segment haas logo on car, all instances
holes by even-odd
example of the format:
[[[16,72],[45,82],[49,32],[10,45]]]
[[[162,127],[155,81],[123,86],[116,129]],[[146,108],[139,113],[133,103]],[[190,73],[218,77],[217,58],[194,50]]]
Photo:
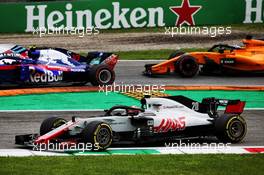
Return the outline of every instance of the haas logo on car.
[[[54,72],[47,70],[46,69],[45,73],[41,73],[37,72],[37,73],[30,74],[30,78],[31,82],[38,83],[42,83],[55,82],[62,81],[63,79],[63,75],[62,71],[58,71]]]
[[[180,130],[184,130],[186,125],[185,124],[185,117],[180,117],[177,119],[165,118],[160,121],[162,122],[158,125],[160,126],[154,127],[154,131],[157,132],[164,132]]]

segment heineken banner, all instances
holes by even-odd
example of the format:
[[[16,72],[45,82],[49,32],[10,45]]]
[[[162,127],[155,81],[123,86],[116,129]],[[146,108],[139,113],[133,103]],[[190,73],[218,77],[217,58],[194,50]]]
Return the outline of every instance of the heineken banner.
[[[129,28],[150,27],[176,26],[185,25],[213,25],[251,23],[263,23],[264,19],[263,14],[264,0],[223,0],[219,1],[213,0],[142,0],[120,0],[116,1],[112,0],[78,0],[80,1],[50,2],[26,3],[0,3],[0,14],[1,25],[0,32],[31,32],[38,28],[88,28],[95,27],[101,29],[112,29]]]

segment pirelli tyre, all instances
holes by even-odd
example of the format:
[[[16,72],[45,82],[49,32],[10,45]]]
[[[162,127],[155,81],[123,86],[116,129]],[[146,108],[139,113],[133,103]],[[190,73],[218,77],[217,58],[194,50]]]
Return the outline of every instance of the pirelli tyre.
[[[215,129],[216,135],[219,140],[220,141],[224,143],[237,143],[241,142],[244,138],[247,132],[247,126],[246,122],[242,116],[238,115],[230,115],[224,114],[215,120]]]
[[[184,54],[186,53],[180,50],[175,50],[177,51],[172,52],[169,57],[168,60],[170,60],[171,59],[179,56]]]
[[[43,135],[64,124],[68,122],[65,119],[56,117],[51,117],[46,119],[42,122],[42,123],[40,127],[40,135]]]
[[[187,55],[184,55],[180,57],[175,63],[175,69],[176,73],[178,73],[183,77],[184,77],[188,78],[193,77],[197,74],[199,70],[199,66],[196,60],[196,59],[191,56]]]
[[[90,73],[90,81],[93,86],[106,85],[111,85],[115,80],[115,72],[112,70],[106,65],[102,64],[100,64],[92,66]]]
[[[91,143],[93,146],[93,150],[98,150],[98,151],[107,149],[110,145],[111,145],[113,136],[112,132],[112,128],[106,123],[98,121],[94,121],[90,123],[83,129],[83,130],[81,134],[82,140],[85,143]]]

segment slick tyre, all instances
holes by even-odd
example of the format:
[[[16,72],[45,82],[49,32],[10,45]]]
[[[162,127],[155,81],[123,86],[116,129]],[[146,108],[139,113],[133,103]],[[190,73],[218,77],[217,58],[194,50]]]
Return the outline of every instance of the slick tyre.
[[[176,72],[180,74],[183,78],[184,77],[188,78],[193,77],[197,74],[199,70],[199,66],[196,60],[196,59],[191,56],[187,55],[184,55],[178,59],[175,63],[175,68]]]
[[[242,116],[238,115],[227,115],[225,114],[216,119],[215,124],[215,131],[216,135],[219,140],[220,141],[224,143],[237,143],[241,142],[244,138],[247,132],[247,126],[246,122]]]
[[[179,56],[184,54],[186,53],[180,50],[175,50],[177,51],[172,52],[169,57],[168,60],[170,60],[171,59]]]
[[[107,149],[111,144],[112,142],[112,138],[113,136],[111,126],[106,123],[98,121],[94,121],[90,123],[84,128],[84,129],[81,134],[82,140],[85,143],[91,143],[93,146],[93,150],[98,150],[98,151]]]
[[[56,117],[51,117],[46,119],[42,122],[42,123],[40,127],[40,135],[43,135],[64,124],[68,122],[65,119]]]
[[[115,80],[115,72],[108,67],[107,65],[99,64],[100,65],[95,65],[91,68],[90,75],[90,81],[93,86],[106,85],[111,85]]]

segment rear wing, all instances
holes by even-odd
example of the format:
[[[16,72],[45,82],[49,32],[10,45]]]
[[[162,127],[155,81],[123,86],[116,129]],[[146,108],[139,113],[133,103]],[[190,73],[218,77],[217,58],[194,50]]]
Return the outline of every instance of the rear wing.
[[[202,100],[202,104],[206,106],[207,110],[207,113],[212,117],[217,115],[217,112],[218,106],[226,106],[224,114],[239,114],[243,113],[245,105],[245,101],[236,100],[218,99],[213,97],[211,98],[205,98]]]
[[[191,109],[201,113],[205,113],[209,114],[210,117],[216,117],[219,115],[218,114],[217,110],[219,106],[226,106],[225,111],[226,114],[239,114],[243,113],[245,105],[245,102],[243,101],[237,100],[219,99],[212,97],[203,99],[202,102],[198,102],[185,96],[180,95],[178,96],[172,96],[164,97],[162,98],[167,98],[178,102]]]
[[[243,101],[238,101],[237,103],[233,104],[231,103],[226,106],[225,114],[226,113],[240,114],[243,113],[245,105],[245,102]]]

